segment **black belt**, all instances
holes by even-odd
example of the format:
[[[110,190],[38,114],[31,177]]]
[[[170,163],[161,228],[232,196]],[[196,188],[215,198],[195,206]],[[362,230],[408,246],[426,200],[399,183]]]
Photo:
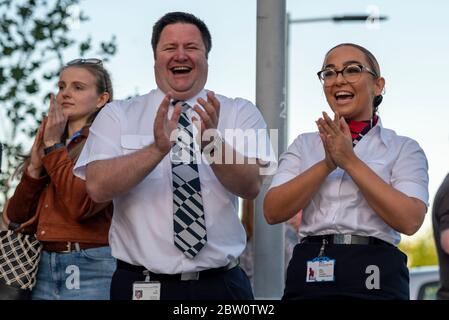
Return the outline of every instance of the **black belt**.
[[[309,236],[306,237],[301,240],[301,243],[323,243],[323,240],[327,240],[327,244],[347,244],[347,245],[351,244],[374,245],[393,246],[393,245],[385,241],[378,238],[367,236],[352,235],[342,234],[330,234],[332,235]]]
[[[155,280],[180,280],[184,281],[189,280],[199,280],[200,276],[202,278],[216,275],[221,274],[234,268],[239,265],[237,260],[233,260],[227,265],[223,267],[216,268],[195,272],[189,272],[177,274],[161,274],[155,273],[148,271],[145,267],[141,266],[132,265],[121,260],[117,260],[117,269],[121,269],[133,272],[139,273],[143,276],[144,272],[148,273],[150,277],[150,281]]]

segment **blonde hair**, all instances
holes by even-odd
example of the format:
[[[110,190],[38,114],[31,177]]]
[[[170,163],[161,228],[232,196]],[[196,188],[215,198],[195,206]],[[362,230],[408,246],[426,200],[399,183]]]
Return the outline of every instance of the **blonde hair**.
[[[88,119],[84,127],[90,127],[93,122],[100,111],[102,107],[113,100],[113,90],[111,78],[109,72],[103,67],[102,63],[97,64],[85,63],[80,58],[80,63],[75,63],[64,66],[60,71],[59,75],[65,70],[72,67],[81,68],[86,70],[94,76],[96,80],[96,86],[97,94],[100,95],[104,93],[108,93],[109,97],[105,104],[93,113]],[[75,146],[68,153],[70,158],[74,163],[77,160],[84,146],[85,140]],[[22,155],[23,161],[16,170],[13,175],[12,178],[16,177],[24,172],[31,157],[31,153],[27,155]],[[66,128],[61,138],[61,141],[65,141],[68,137],[67,125]]]

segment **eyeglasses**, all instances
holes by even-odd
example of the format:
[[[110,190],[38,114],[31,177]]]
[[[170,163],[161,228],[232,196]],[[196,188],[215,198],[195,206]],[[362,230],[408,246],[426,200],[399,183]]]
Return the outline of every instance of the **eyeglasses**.
[[[98,65],[102,66],[102,61],[101,59],[93,58],[82,59],[84,58],[79,58],[70,61],[65,65],[67,66],[76,65],[89,64]]]
[[[327,87],[333,85],[336,81],[339,73],[341,73],[343,77],[346,81],[350,83],[354,83],[358,81],[361,77],[362,72],[365,71],[369,73],[375,77],[378,75],[370,69],[362,65],[358,64],[352,64],[346,66],[339,71],[330,68],[319,71],[317,74],[319,78],[323,85]]]

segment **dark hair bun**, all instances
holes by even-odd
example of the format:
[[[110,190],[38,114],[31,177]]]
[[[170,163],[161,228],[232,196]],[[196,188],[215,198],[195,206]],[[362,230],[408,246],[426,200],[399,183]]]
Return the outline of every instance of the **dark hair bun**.
[[[376,108],[377,110],[377,108],[381,103],[383,99],[383,96],[381,95],[379,95],[375,97],[373,101],[373,105],[375,109]]]

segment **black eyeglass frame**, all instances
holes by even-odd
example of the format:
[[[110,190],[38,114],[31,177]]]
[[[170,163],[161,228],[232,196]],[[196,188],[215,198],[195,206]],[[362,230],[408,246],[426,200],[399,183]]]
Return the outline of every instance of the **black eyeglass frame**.
[[[321,83],[326,86],[330,86],[333,85],[338,77],[338,74],[342,73],[343,78],[350,83],[354,83],[361,79],[360,78],[354,81],[350,81],[345,77],[344,72],[348,67],[352,67],[355,66],[359,67],[361,70],[360,77],[361,73],[365,71],[377,78],[378,76],[376,73],[369,68],[361,64],[351,64],[344,67],[340,70],[336,70],[331,68],[324,69],[317,72],[317,75]],[[330,70],[334,71],[336,75],[333,83],[328,85],[325,85],[325,81],[322,77],[323,72],[328,71]]]

